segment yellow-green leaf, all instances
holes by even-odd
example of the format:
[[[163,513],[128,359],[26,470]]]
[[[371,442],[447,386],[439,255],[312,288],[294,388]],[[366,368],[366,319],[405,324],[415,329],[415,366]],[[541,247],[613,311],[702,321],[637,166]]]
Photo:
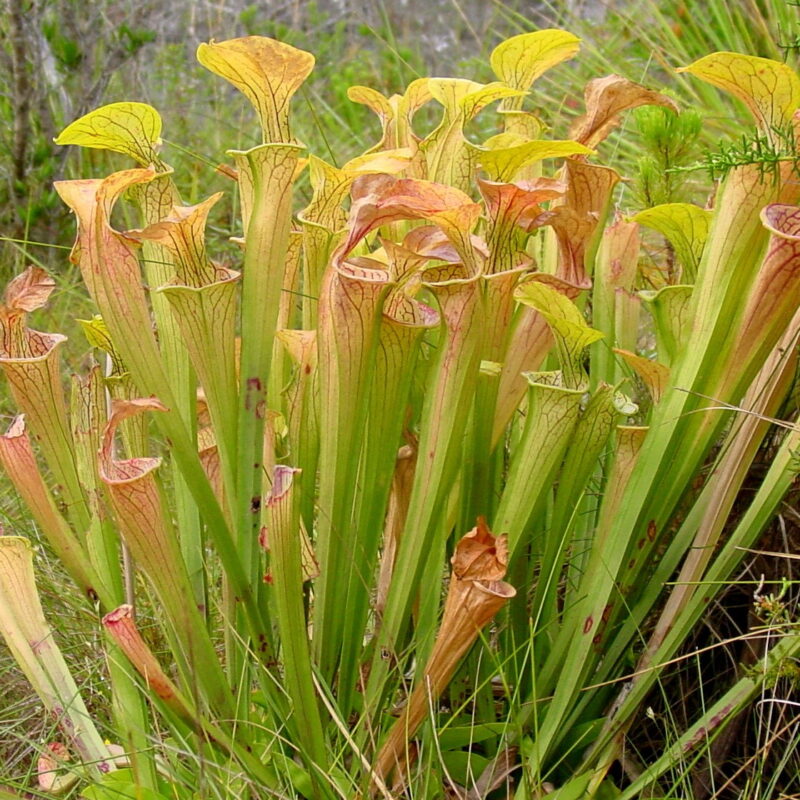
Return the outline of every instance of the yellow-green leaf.
[[[515,134],[507,132],[492,137],[484,142],[483,149],[477,156],[478,162],[492,181],[503,182],[511,182],[523,167],[548,158],[562,158],[573,155],[591,155],[593,151],[581,143],[569,140],[527,140]]]
[[[346,171],[350,171],[361,174],[366,173],[378,173],[397,174],[407,167],[413,154],[409,148],[396,149],[366,153],[347,162],[342,169]]]
[[[57,145],[75,145],[97,149],[109,150],[129,156],[143,166],[148,166],[158,161],[157,154],[157,147],[160,143],[162,123],[159,113],[150,105],[137,102],[120,102],[106,105],[92,111],[67,126],[55,140]]]
[[[315,60],[312,54],[273,39],[257,36],[250,36],[220,42],[200,43],[197,52],[198,61],[209,70],[227,80],[246,96],[256,110],[260,118],[265,142],[291,142],[289,127],[289,103],[291,98],[308,76],[313,68]]]
[[[685,348],[692,329],[691,303],[693,287],[686,285],[665,286],[657,292],[643,291],[639,293],[642,298],[648,305],[654,320],[657,346],[660,361],[669,367]]]
[[[427,86],[431,94],[445,109],[440,125],[419,145],[427,162],[428,179],[467,191],[472,181],[478,149],[464,137],[464,127],[483,108],[496,100],[524,94],[500,82],[496,82],[485,85],[468,80],[447,78],[428,79]]]
[[[688,203],[672,203],[656,206],[638,213],[632,219],[663,234],[671,243],[683,268],[683,283],[693,283],[696,275],[710,227],[713,212]]]
[[[499,81],[484,85],[469,80],[452,78],[437,78],[428,80],[428,88],[434,99],[444,106],[446,115],[455,115],[459,112],[463,115],[464,121],[468,121],[489,104],[499,99],[522,96],[525,92],[505,85]]]
[[[534,280],[524,284],[515,291],[515,299],[535,309],[544,317],[549,324],[555,340],[565,386],[571,389],[582,389],[585,384],[585,374],[583,366],[583,350],[594,342],[604,337],[604,334],[590,327],[575,304],[561,293],[544,283]]]
[[[787,64],[764,58],[731,52],[717,52],[704,57],[686,67],[680,68],[677,72],[687,72],[733,95],[743,102],[754,116],[762,132],[769,137],[774,137],[776,128],[784,129],[791,124],[793,114],[800,106],[800,79],[795,71]]]
[[[382,119],[389,118],[394,115],[394,110],[388,99],[378,91],[370,87],[358,85],[348,87],[347,94],[348,99],[356,103],[366,106]]]
[[[367,106],[379,117],[382,129],[382,137],[380,142],[368,151],[369,153],[396,148],[410,148],[412,155],[416,152],[416,144],[419,138],[413,133],[412,124],[415,113],[432,98],[428,84],[429,78],[420,78],[411,82],[403,95],[395,94],[388,98],[373,89],[363,86],[354,86],[349,88],[347,94],[351,101]]]
[[[85,337],[91,346],[102,350],[107,353],[111,357],[114,368],[114,374],[120,374],[126,371],[122,358],[114,344],[107,326],[100,315],[96,315],[90,320],[76,319],[80,325]]]
[[[498,78],[513,88],[525,91],[545,72],[559,63],[574,56],[580,48],[580,39],[572,33],[557,29],[546,29],[512,37],[499,44],[492,53],[490,59],[491,66]],[[506,103],[508,107],[516,107],[513,100]]]

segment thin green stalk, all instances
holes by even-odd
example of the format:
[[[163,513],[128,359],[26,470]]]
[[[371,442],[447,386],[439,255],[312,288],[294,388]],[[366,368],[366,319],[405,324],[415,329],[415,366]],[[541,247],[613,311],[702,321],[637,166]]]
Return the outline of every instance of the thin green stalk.
[[[293,718],[287,721],[304,743],[300,755],[307,761],[315,791],[322,791],[319,776],[328,772],[328,757],[321,718],[313,680],[313,671],[307,632],[306,615],[304,606],[299,505],[297,496],[292,485],[294,469],[280,466],[275,469],[271,492],[267,500],[268,533],[271,558],[274,602],[281,641],[286,687],[293,704]]]
[[[409,624],[409,614],[429,553],[438,551],[442,535],[441,518],[443,507],[451,491],[461,447],[460,439],[466,426],[478,372],[479,336],[483,315],[478,275],[463,277],[465,270],[459,265],[428,270],[424,275],[439,304],[444,329],[423,410],[418,461],[408,514],[400,543],[386,605],[378,636],[365,698],[365,708],[372,717],[380,707],[379,699],[385,691],[384,683],[392,659],[401,653],[404,634]],[[437,586],[429,586],[426,591],[439,591]],[[389,659],[384,659],[382,653],[389,653]]]

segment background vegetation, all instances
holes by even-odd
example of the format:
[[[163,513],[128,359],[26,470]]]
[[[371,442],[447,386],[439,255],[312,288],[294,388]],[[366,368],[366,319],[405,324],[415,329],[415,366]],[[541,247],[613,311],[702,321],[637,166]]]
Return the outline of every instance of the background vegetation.
[[[349,85],[371,85],[388,96],[422,75],[454,74],[478,81],[489,80],[488,54],[499,40],[528,29],[558,25],[575,30],[584,40],[582,61],[556,75],[545,75],[539,87],[540,111],[557,132],[564,133],[577,111],[587,77],[616,72],[632,80],[660,82],[671,70],[708,52],[729,49],[779,59],[796,54],[797,8],[792,2],[741,0],[729,3],[685,3],[675,0],[657,4],[642,0],[620,3],[585,2],[557,3],[455,1],[441,7],[409,0],[399,3],[346,0],[341,2],[189,3],[185,6],[99,0],[88,5],[68,0],[5,0],[0,88],[2,175],[0,202],[3,236],[52,245],[71,246],[68,214],[52,189],[53,179],[86,174],[84,167],[100,172],[104,155],[56,147],[52,140],[67,123],[105,102],[135,98],[159,108],[165,121],[165,147],[191,192],[191,181],[209,180],[225,148],[245,146],[248,128],[241,120],[216,113],[233,96],[193,60],[194,42],[252,34],[271,36],[316,53],[317,66],[301,97],[309,114],[298,114],[298,136],[315,152],[345,160],[374,142],[379,127],[369,110],[346,99]],[[741,106],[710,88],[671,79],[670,91],[688,107],[699,101],[705,105],[703,143],[713,150],[722,136],[743,130]],[[19,247],[4,243],[2,264],[7,276],[27,259]],[[611,148],[625,150],[625,138],[614,137]],[[33,255],[50,263],[47,252],[38,248]]]

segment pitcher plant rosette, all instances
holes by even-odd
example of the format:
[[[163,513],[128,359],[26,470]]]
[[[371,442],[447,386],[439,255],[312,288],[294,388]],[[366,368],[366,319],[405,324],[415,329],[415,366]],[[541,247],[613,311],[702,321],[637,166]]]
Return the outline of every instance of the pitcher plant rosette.
[[[0,440],[0,464],[103,630],[111,719],[93,718],[57,644],[36,592],[33,546],[8,528],[0,540],[0,632],[61,735],[40,753],[40,793],[79,791],[87,798],[187,798],[206,791],[237,797],[620,797],[662,796],[665,779],[773,685],[784,664],[800,656],[800,640],[790,622],[770,620],[750,634],[765,643],[760,665],[725,684],[661,753],[632,770],[620,770],[629,731],[660,678],[781,507],[800,472],[800,430],[790,415],[800,329],[800,186],[793,152],[768,173],[756,162],[731,168],[706,206],[672,203],[623,216],[613,210],[622,175],[598,162],[598,150],[629,109],[652,104],[679,113],[670,97],[612,74],[587,84],[584,111],[564,140],[547,139],[533,108],[538,77],[577,55],[580,40],[563,30],[542,30],[507,39],[490,55],[495,82],[423,77],[392,98],[360,85],[349,96],[377,113],[382,133],[374,148],[340,166],[309,153],[292,135],[289,106],[314,65],[314,56],[272,39],[250,37],[199,45],[198,61],[247,96],[260,122],[261,143],[227,155],[241,218],[240,236],[216,262],[226,243],[205,237],[220,194],[186,205],[160,152],[161,119],[151,106],[128,101],[104,106],[67,126],[56,142],[117,152],[121,170],[105,177],[60,181],[55,189],[76,215],[77,236],[72,255],[98,313],[82,325],[97,361],[65,387],[58,334],[31,329],[27,318],[47,302],[55,282],[34,266],[8,284],[0,308],[0,361],[18,414]],[[763,136],[798,128],[800,78],[784,63],[721,51],[685,67],[683,80],[705,81],[743,101]],[[656,286],[641,273],[642,240],[649,230],[664,238],[675,261]],[[420,137],[414,116],[426,104],[440,108],[440,124]],[[485,132],[494,113],[493,135],[473,142],[477,115]],[[141,630],[141,607],[156,619],[157,632]],[[295,186],[308,180],[310,201],[301,209]],[[139,227],[118,230],[121,206]]]

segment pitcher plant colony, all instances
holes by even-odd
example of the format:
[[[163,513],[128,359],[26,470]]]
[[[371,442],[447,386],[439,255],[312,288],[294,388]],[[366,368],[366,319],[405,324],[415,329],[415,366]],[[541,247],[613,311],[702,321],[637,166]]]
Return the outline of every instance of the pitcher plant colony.
[[[800,640],[786,615],[767,616],[751,636],[766,642],[760,663],[714,697],[665,750],[634,771],[619,771],[628,731],[663,672],[777,513],[800,472],[800,428],[779,418],[795,377],[800,316],[800,206],[794,144],[800,121],[800,78],[784,63],[728,52],[711,54],[680,70],[741,100],[781,157],[731,166],[706,206],[671,202],[625,217],[613,212],[619,173],[598,163],[597,149],[629,110],[646,104],[679,113],[669,96],[611,74],[586,85],[584,111],[564,140],[552,140],[527,104],[542,73],[578,55],[579,39],[562,30],[542,30],[509,38],[491,53],[495,82],[423,77],[392,98],[355,85],[348,97],[376,112],[383,136],[368,152],[339,166],[310,153],[291,133],[290,102],[314,66],[313,55],[272,39],[251,37],[199,45],[199,63],[240,90],[255,109],[262,142],[221,165],[241,210],[241,237],[206,248],[206,224],[220,193],[186,206],[159,151],[161,120],[155,109],[138,101],[108,104],[69,124],[56,143],[114,151],[120,169],[107,177],[59,181],[56,190],[75,215],[78,236],[71,254],[98,312],[80,323],[96,360],[66,385],[59,359],[65,336],[28,328],[28,315],[46,304],[56,283],[32,265],[7,285],[0,310],[0,362],[18,414],[0,440],[0,463],[102,628],[109,677],[110,723],[91,713],[52,634],[60,620],[43,614],[35,583],[33,546],[8,528],[0,541],[0,629],[15,659],[61,732],[39,749],[39,792],[96,798],[285,797],[644,797],[664,795],[663,780],[707,744],[800,656]],[[666,240],[675,264],[644,282],[640,265],[643,236]],[[424,138],[415,133],[415,114],[427,104],[440,108],[440,124]],[[772,457],[754,486],[750,466],[768,441]],[[477,144],[472,121],[482,111],[496,132]],[[309,181],[311,201],[301,210],[293,186]],[[150,608],[158,630],[142,630],[138,608]],[[731,513],[745,479],[751,489],[741,513]]]

